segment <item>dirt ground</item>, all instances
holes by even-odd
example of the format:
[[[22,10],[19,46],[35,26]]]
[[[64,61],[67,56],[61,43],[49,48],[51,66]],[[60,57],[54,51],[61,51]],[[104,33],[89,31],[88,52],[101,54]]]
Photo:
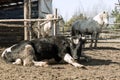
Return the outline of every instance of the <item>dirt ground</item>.
[[[69,64],[55,64],[51,65],[48,67],[37,67],[33,66],[29,67],[18,66],[18,65],[7,64],[2,60],[0,58],[0,80],[120,80],[120,43],[114,42],[105,43],[107,42],[100,42],[102,43],[98,43],[98,48],[96,49],[92,49],[86,48],[84,52],[86,55],[91,57],[91,60],[87,62],[85,61],[81,61],[81,64],[86,65],[84,66],[88,69],[79,69],[74,67]],[[5,48],[3,48],[1,48],[0,51],[1,54],[4,49]]]

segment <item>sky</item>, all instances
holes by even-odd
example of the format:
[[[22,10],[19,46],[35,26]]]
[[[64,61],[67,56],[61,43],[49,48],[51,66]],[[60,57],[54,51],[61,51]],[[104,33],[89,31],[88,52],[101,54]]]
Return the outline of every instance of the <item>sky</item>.
[[[53,6],[53,11],[54,11],[56,7],[58,9],[58,13],[63,16],[64,20],[68,20],[76,13],[83,13],[85,15],[89,17],[93,17],[94,16],[98,13],[102,11],[108,11],[109,13],[114,9],[115,5],[116,2],[117,4],[118,0],[53,0],[53,4],[52,2]]]

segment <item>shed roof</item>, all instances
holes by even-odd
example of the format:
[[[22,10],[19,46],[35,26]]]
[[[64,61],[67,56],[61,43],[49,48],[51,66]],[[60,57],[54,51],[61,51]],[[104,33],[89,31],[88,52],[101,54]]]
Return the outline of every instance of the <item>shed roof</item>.
[[[0,0],[0,5],[3,5],[13,3],[23,2],[25,0]]]

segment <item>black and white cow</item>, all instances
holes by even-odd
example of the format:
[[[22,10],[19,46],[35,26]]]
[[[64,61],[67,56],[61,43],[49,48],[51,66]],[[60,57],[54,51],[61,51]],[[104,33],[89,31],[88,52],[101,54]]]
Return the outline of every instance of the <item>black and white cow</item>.
[[[63,60],[68,63],[76,67],[82,67],[84,66],[76,62],[74,58],[73,58],[71,54],[73,51],[76,55],[77,52],[75,52],[73,46],[71,45],[71,41],[66,38],[62,36],[55,36],[53,37],[37,39],[30,41],[23,41],[8,48],[4,50],[1,56],[6,62],[11,62],[13,64],[23,64],[23,66],[29,65],[42,66],[47,66],[48,61],[42,61],[45,60],[52,59],[52,58],[57,62],[61,62],[59,61]],[[81,41],[83,39],[79,39],[80,41],[79,40],[80,45],[79,46],[81,49],[81,44],[83,43],[80,43]]]
[[[81,37],[80,35],[76,36],[72,36],[71,41],[71,48],[70,46],[71,50],[72,53],[71,53],[74,59],[76,60],[80,60],[80,57],[85,57],[85,54],[84,56],[83,51],[84,45],[86,41],[85,37]]]

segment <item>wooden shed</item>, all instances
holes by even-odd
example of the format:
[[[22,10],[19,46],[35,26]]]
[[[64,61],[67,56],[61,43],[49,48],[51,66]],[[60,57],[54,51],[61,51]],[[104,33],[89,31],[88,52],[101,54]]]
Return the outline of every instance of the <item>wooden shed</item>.
[[[52,0],[1,0],[0,3],[0,44],[7,45],[11,44],[16,43],[22,40],[30,40],[31,38],[31,32],[30,30],[31,22],[37,22],[35,21],[40,22],[40,21],[44,23],[45,23],[49,20],[47,19],[43,19],[44,17],[44,15],[41,16],[41,14],[45,14],[45,15],[48,14],[52,14]],[[55,20],[53,21],[54,29],[54,35],[58,34],[57,33],[57,28],[56,26],[57,20],[60,20],[57,15],[57,8],[55,11],[54,18],[52,19],[48,19],[50,20]],[[37,26],[39,27],[39,23]]]
[[[8,27],[6,26],[0,25],[0,46],[3,46],[4,44],[4,46],[13,44],[21,40],[23,40],[23,30],[24,32],[23,28],[18,28],[10,26],[12,27]],[[6,19],[15,18],[13,19],[17,18],[21,18],[17,16],[19,14],[15,13],[15,9],[17,11],[20,7],[21,6],[23,5],[23,0],[0,0],[0,19]],[[18,11],[23,14],[20,10]],[[11,23],[9,22],[9,24],[13,24]],[[13,14],[14,13],[16,14]]]
[[[19,25],[25,25],[23,24],[27,25],[27,23],[23,21],[17,21],[19,22],[15,21],[16,22],[12,21],[6,22],[4,21],[5,22],[0,22],[0,46],[3,45],[10,45],[18,42],[25,39],[24,33],[27,37],[28,33],[28,29],[25,29],[27,28],[23,26],[23,27],[20,26],[19,28]],[[0,0],[0,20],[8,19],[6,20],[13,19],[28,19],[29,15],[28,11],[29,7],[28,8],[29,1],[32,1],[30,0]],[[32,4],[34,5],[32,7],[30,6],[34,10],[32,15],[30,14],[32,18],[37,18],[38,16],[37,17],[38,13],[37,15],[38,11],[37,13],[38,9],[37,10],[38,3],[37,5],[38,1],[37,0],[33,0]],[[12,25],[12,24],[16,24],[17,25]],[[7,23],[7,26],[6,24]]]

